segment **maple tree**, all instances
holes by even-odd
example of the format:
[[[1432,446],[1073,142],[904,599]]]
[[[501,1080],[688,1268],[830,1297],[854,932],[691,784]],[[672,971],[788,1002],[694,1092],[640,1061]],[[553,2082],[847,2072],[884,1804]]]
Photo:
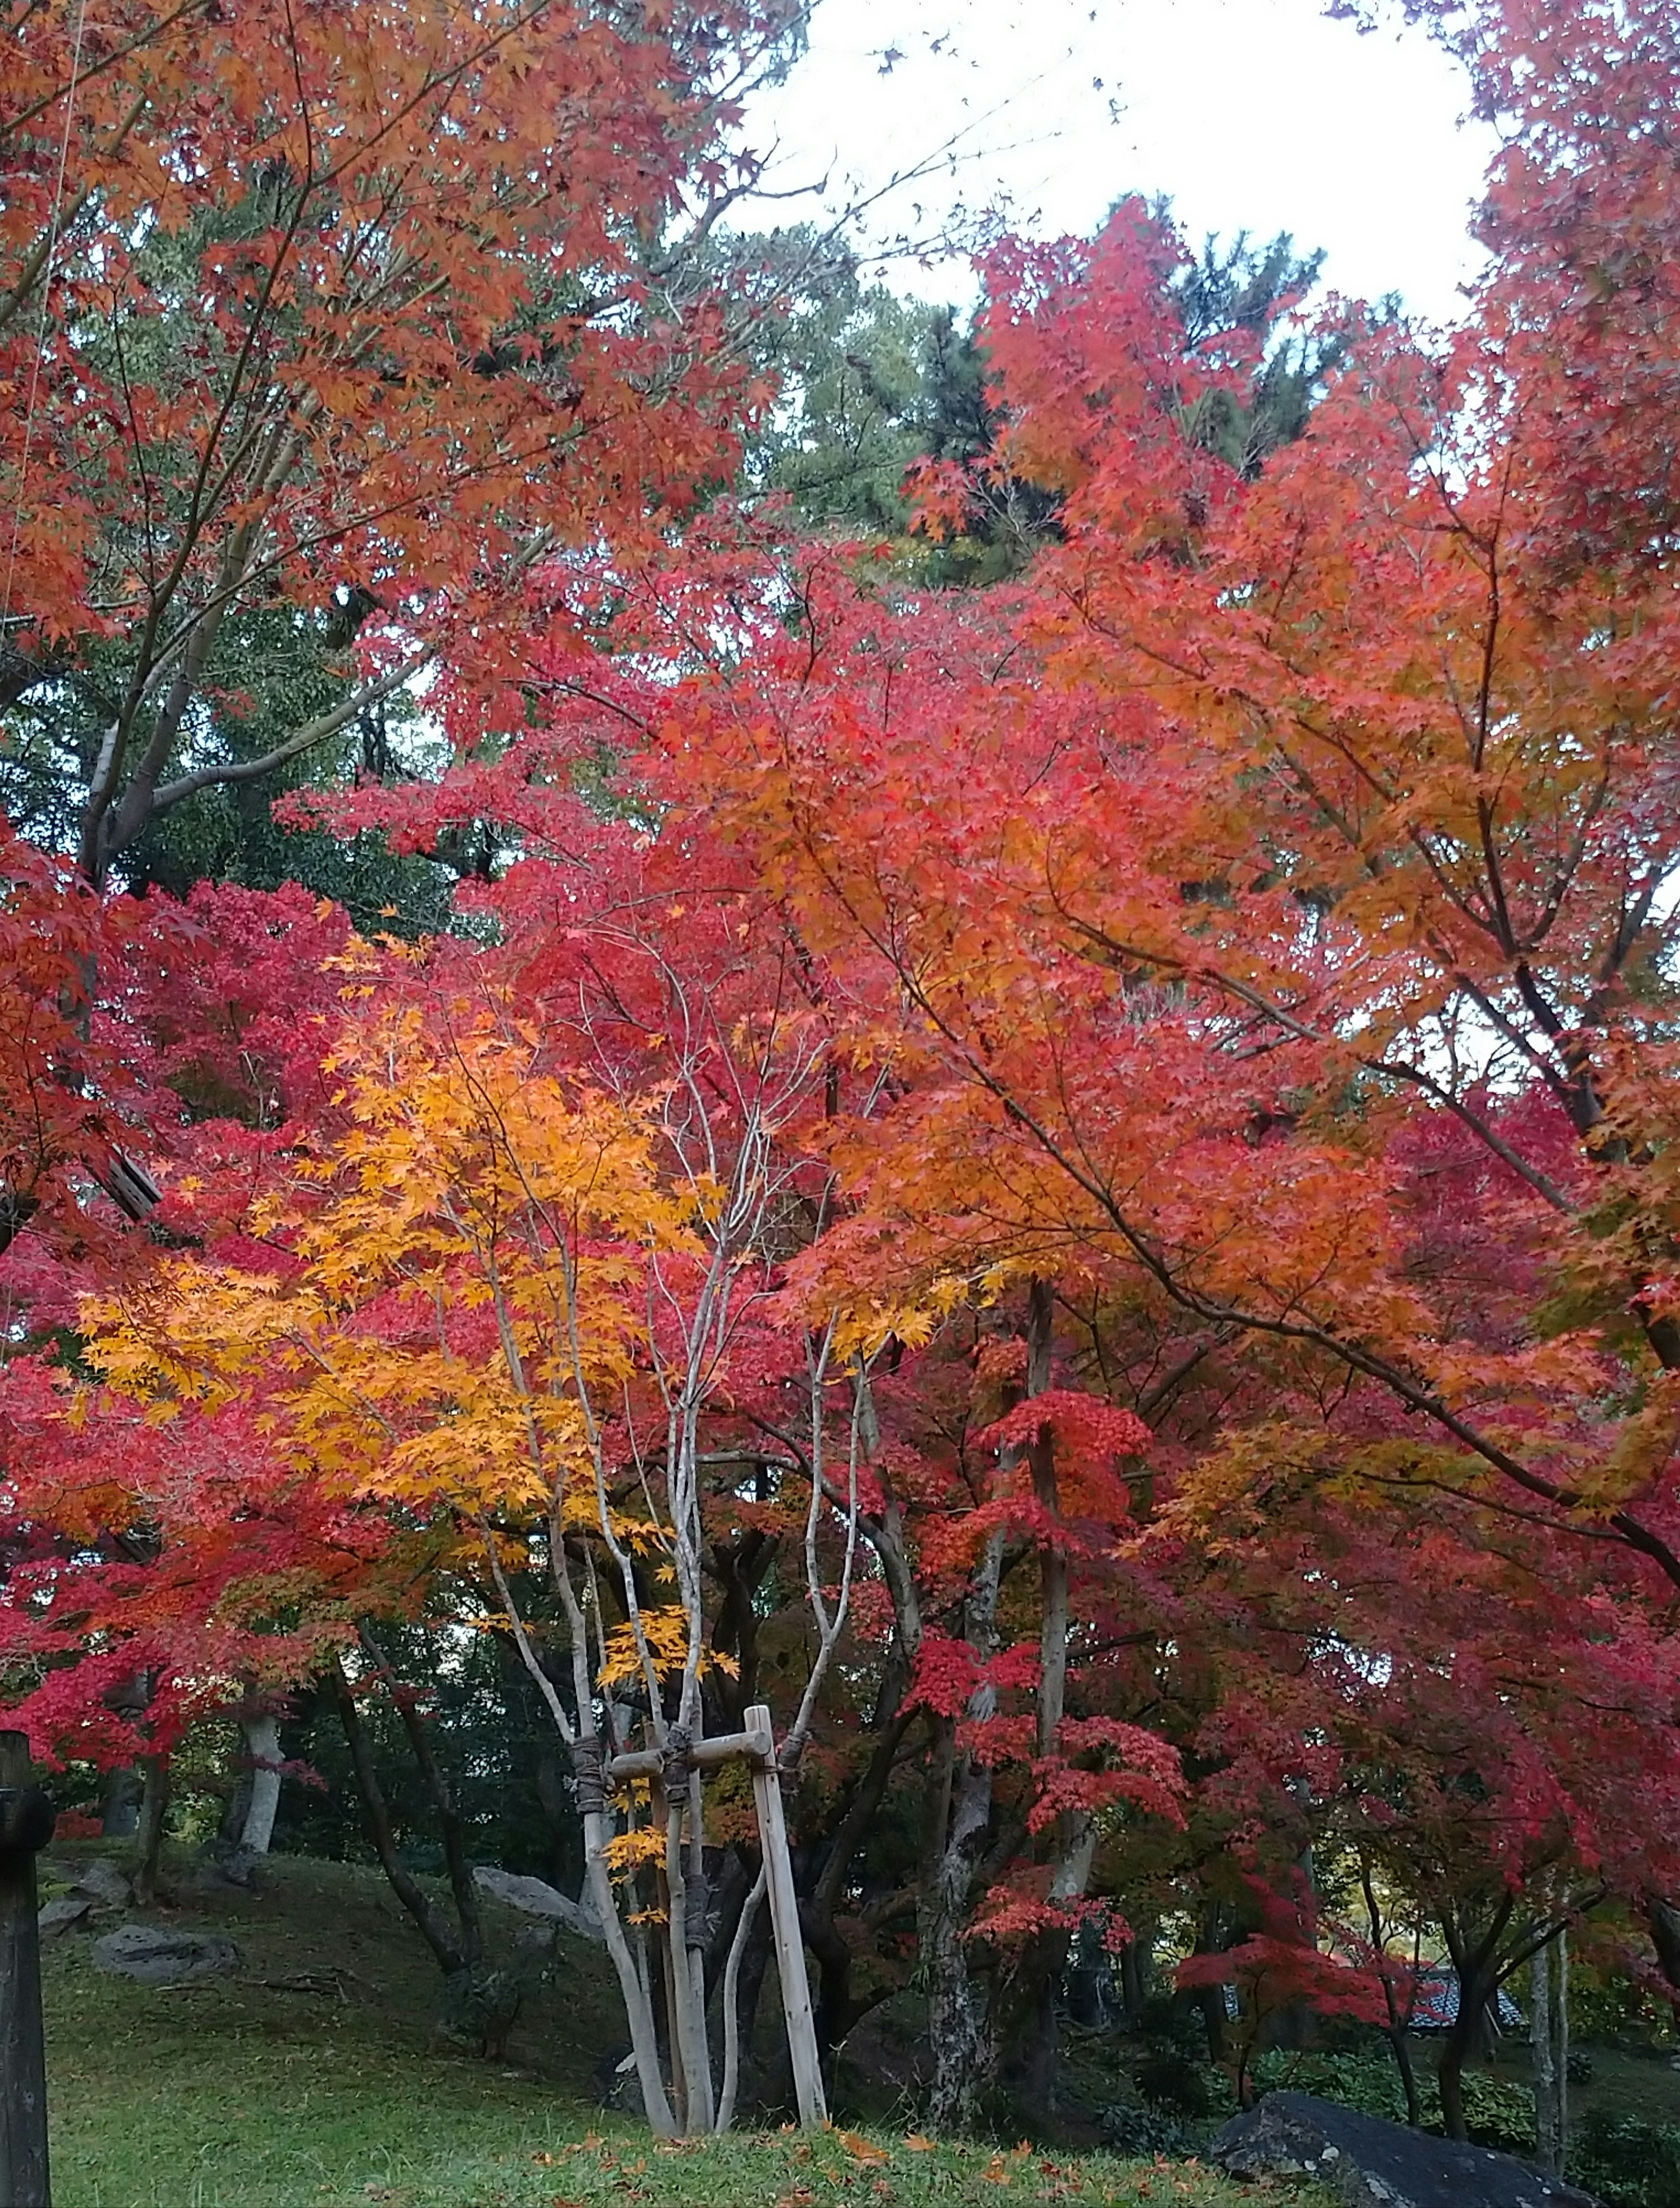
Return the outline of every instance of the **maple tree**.
[[[810,1081],[811,1052],[771,1025],[745,1070],[732,1067],[724,1032],[686,998],[692,1053],[672,1094],[616,1093],[603,1078],[633,1074],[621,1061],[575,1075],[530,1023],[477,997],[396,999],[340,1039],[328,1063],[345,1088],[345,1126],[234,1222],[249,1244],[166,1261],[117,1305],[87,1310],[90,1354],[111,1383],[187,1421],[257,1409],[271,1449],[336,1496],[396,1505],[406,1519],[457,1528],[442,1556],[477,1555],[575,1767],[592,1900],[618,1971],[646,2105],[659,2130],[729,2122],[737,2039],[729,2017],[721,2108],[715,2109],[700,1971],[705,1877],[699,1770],[687,1754],[700,1731],[710,1618],[702,1588],[703,1419],[733,1367],[743,1317],[764,1297],[773,1215],[797,1170],[776,1160],[777,1136]],[[831,1329],[807,1351],[814,1459],[803,1538],[820,1647],[783,1758],[791,1768],[847,1605],[850,1543],[835,1593],[817,1570]],[[617,1833],[603,1786],[623,1723],[617,1702],[642,1703],[662,1779],[656,1801]],[[572,1693],[564,1698],[537,1653],[513,1582],[536,1559],[559,1599]],[[672,2073],[667,2094],[646,1971],[617,1914],[621,1886],[636,1947],[651,1932],[667,1961]],[[220,1201],[213,1189],[182,1188],[187,1212]]]
[[[1123,1592],[1103,1583],[1113,1560],[1101,1531],[1126,1509],[1111,1460],[1150,1442],[1143,1423],[1078,1387],[1051,1391],[1043,1418],[998,1419],[1025,1385],[1043,1395],[1052,1371],[1047,1288],[1033,1293],[1035,1350],[977,1344],[971,1412],[945,1397],[947,1354],[915,1352],[968,1298],[963,1281],[883,1271],[867,1254],[876,1223],[851,1207],[847,1137],[868,1119],[897,1076],[853,1038],[829,1053],[820,1116],[804,1132],[834,1188],[789,1244],[784,1307],[819,1338],[843,1315],[841,1340],[891,1346],[894,1370],[869,1378],[865,1425],[867,1476],[857,1524],[870,1569],[851,1606],[864,1637],[849,1648],[849,1667],[867,1666],[873,1709],[822,1712],[856,1737],[827,1743],[828,1773],[799,1802],[804,1930],[819,1964],[819,2040],[832,2048],[895,1981],[881,1955],[897,1923],[921,1912],[921,1947],[950,1988],[935,2104],[944,2121],[969,2120],[1010,2038],[1016,2012],[1053,2001],[1054,1958],[1087,1913],[1084,1891],[1098,1813],[1129,1803],[1173,1817],[1177,1760],[1104,1702],[1100,1667],[1068,1697],[1069,1647],[1076,1617],[1107,1614]],[[504,921],[538,921],[537,957],[517,937],[520,999],[576,1029],[571,1002],[603,1000],[646,1081],[656,1081],[689,1016],[633,992],[621,957],[627,921],[671,897],[658,970],[688,967],[711,927],[753,939],[770,916],[768,966],[740,959],[743,1006],[801,995],[825,1037],[836,1016],[831,979],[698,815],[671,816],[626,873],[599,828],[585,843],[573,800],[555,792],[553,762],[594,730],[603,678],[598,674],[497,777],[473,768],[444,779],[407,832],[427,833],[463,806],[495,808],[552,861],[520,868],[489,900]],[[743,1455],[769,1480],[816,1484],[811,1449],[774,1400],[748,1417],[775,1444]],[[923,1848],[904,1852],[877,1830],[887,1788],[907,1755],[914,1755],[928,1789]],[[644,723],[660,708],[658,683],[621,673],[613,701]],[[407,792],[343,807],[341,817],[402,820]],[[1042,1619],[1029,1623],[1015,1593],[1029,1566],[1041,1580]],[[850,1905],[860,1850],[872,1855],[867,1906]],[[777,1522],[726,1497],[727,1512],[758,1533]],[[686,634],[697,626],[687,591],[672,593]],[[942,1431],[926,1431],[931,1382]],[[657,599],[671,586],[662,573],[647,584]],[[556,674],[575,677],[575,663],[557,654]],[[635,771],[657,773],[657,761],[638,753]]]
[[[353,730],[365,745],[443,645],[495,646],[485,618],[539,555],[657,527],[729,460],[747,380],[740,367],[702,357],[712,320],[677,297],[685,220],[702,237],[744,176],[723,149],[741,91],[782,55],[792,19],[776,9],[673,14],[631,29],[599,10],[513,7],[471,18],[423,7],[382,14],[141,6],[94,18],[76,1],[27,11],[15,27],[0,123],[0,470],[9,493],[0,594],[0,698],[9,710],[7,796],[98,891],[160,820],[206,790],[247,789]],[[123,961],[124,922],[24,851],[12,867],[14,911],[56,895],[57,950],[34,958],[13,1025],[25,1064],[7,1091],[25,1135],[8,1165],[5,1238],[51,1203],[81,1215],[99,1182],[134,1219],[151,1215],[177,1111],[284,1122],[297,1098],[246,1093],[263,1053],[223,1016],[252,993],[226,981],[193,1004],[166,1001],[189,957]],[[291,911],[273,928],[235,902],[200,900],[195,918],[255,944],[273,1001],[254,1014],[267,1045],[307,965]],[[68,1323],[75,1288],[43,1281],[38,1239],[12,1270],[30,1288],[30,1325]]]
[[[146,1870],[154,1870],[172,1753],[189,1726],[240,1707],[268,1743],[274,1699],[315,1669],[344,1615],[374,1599],[389,1528],[275,1466],[258,1431],[236,1419],[160,1438],[132,1408],[87,1387],[81,1328],[87,1295],[143,1281],[167,1229],[135,1238],[111,1194],[138,1178],[129,1153],[141,1144],[167,1162],[204,1131],[198,1161],[208,1184],[224,1173],[241,1190],[278,1128],[321,1100],[320,1050],[310,1013],[336,1005],[337,977],[321,969],[347,938],[344,919],[301,897],[218,898],[183,909],[97,903],[21,844],[12,851],[13,912],[35,954],[15,969],[5,1093],[31,1131],[6,1161],[19,1211],[0,1266],[9,1319],[9,1354],[0,1383],[7,1437],[3,1510],[8,1569],[0,1598],[8,1691],[45,1755],[147,1773]]]
[[[1021,1388],[1012,1353],[981,1358],[959,1533],[946,1527],[951,1467],[898,1467],[889,1438],[916,1397],[867,1370],[884,1344],[925,1338],[939,1309],[856,1296],[811,1308],[783,1281],[788,1257],[828,1231],[839,1187],[822,1131],[879,1098],[879,1077],[832,1057],[821,995],[773,904],[715,883],[695,911],[660,885],[692,874],[692,849],[631,829],[597,833],[587,867],[528,859],[496,896],[506,933],[499,957],[440,945],[412,963],[367,951],[347,957],[376,1000],[331,1058],[337,1101],[305,1083],[309,1134],[273,1111],[256,1130],[204,1128],[159,1216],[206,1247],[163,1260],[112,1305],[83,1308],[92,1356],[111,1382],[176,1419],[251,1418],[327,1491],[441,1526],[457,1577],[474,1553],[575,1757],[603,1922],[615,1869],[626,1877],[631,1930],[704,1921],[682,1893],[707,1887],[706,1828],[668,1779],[663,1833],[639,1816],[618,1836],[595,1801],[597,1739],[625,1744],[618,1701],[643,1701],[654,1741],[680,1768],[684,1736],[726,1731],[764,1674],[752,1587],[792,1575],[815,1632],[778,1760],[799,1793],[811,1935],[823,1965],[822,2037],[835,2044],[861,2012],[851,1979],[860,1935],[843,1902],[908,1736],[925,1724],[951,1900],[928,1916],[928,1936],[966,1986],[962,1941],[983,1899],[986,1939],[1005,1961],[980,2036],[993,2062],[1012,2001],[1042,1995],[1056,1946],[1080,1920],[1095,1814],[1124,1803],[1175,1816],[1176,1757],[1065,1681],[1073,1604],[1096,1605],[1101,1549],[1046,1543],[1044,1623],[1035,1634],[999,1610],[1043,1526],[1059,1434],[1062,1508],[1083,1518],[1112,1506],[1107,1459],[1148,1440],[1143,1426],[1082,1390],[1051,1389],[1041,1316],[1033,1401],[998,1419]],[[723,1989],[724,2066],[716,2104],[702,2014],[675,2028],[670,2109],[631,1947],[617,1954],[653,2117],[694,2128],[729,2119],[738,2054],[733,2000],[758,1897],[747,1835],[731,1835],[748,1866],[728,1941],[694,1950],[695,2001]],[[837,1743],[830,1659],[844,1636],[849,1664],[880,1669],[885,1690],[853,1749]],[[553,835],[576,804],[549,789],[526,800],[527,829]],[[996,1769],[1019,1762],[1028,1782],[999,1786],[995,1830],[971,1827]],[[532,1634],[570,1652],[573,1695],[561,1702]],[[561,1615],[533,1627],[531,1570],[546,1557]],[[663,1555],[679,1599],[657,1599],[648,1575]],[[973,2105],[978,2071],[959,2071],[960,2114]],[[515,993],[484,997],[495,963]]]
[[[729,467],[744,375],[707,351],[713,324],[673,280],[687,219],[702,237],[741,180],[723,146],[741,92],[779,57],[793,19],[779,8],[667,9],[633,27],[589,6],[512,4],[470,15],[422,4],[386,11],[141,4],[98,16],[69,0],[21,18],[0,112],[0,337],[9,520],[0,586],[7,703],[27,702],[35,741],[78,795],[71,826],[84,874],[97,885],[153,819],[205,789],[250,783],[352,726],[448,651],[490,670],[509,640],[495,612],[531,561],[547,550],[647,531]],[[278,609],[315,670],[315,704],[253,756],[228,731],[254,716],[250,662],[272,659]]]
[[[789,692],[772,771],[742,788],[777,867],[798,867],[825,939],[849,927],[912,993],[956,1102],[905,1115],[925,1147],[934,1108],[969,1109],[1027,1178],[1005,1202],[1023,1241],[1051,1186],[1056,1232],[1110,1245],[1191,1320],[1265,1337],[1300,1372],[1322,1364],[1425,1420],[1450,1461],[1577,1523],[1604,1522],[1673,1581],[1678,1568],[1665,1533],[1665,1383],[1637,1381],[1623,1421],[1580,1423],[1600,1360],[1666,1351],[1664,1093],[1667,844],[1649,803],[1660,640],[1632,620],[1623,649],[1595,591],[1539,574],[1527,615],[1518,552],[1492,583],[1482,549],[1515,524],[1509,471],[1487,460],[1489,512],[1478,513],[1474,453],[1444,453],[1445,414],[1411,415],[1425,368],[1397,339],[1381,342],[1323,406],[1310,435],[1245,495],[1174,428],[1184,391],[1143,259],[1122,221],[1078,291],[1057,290],[1055,261],[1031,256],[1017,279],[1047,303],[994,326],[1007,388],[1011,345],[1023,356],[1010,464],[1069,488],[1066,535],[999,643],[1027,664],[988,681],[983,632],[924,677],[944,742],[918,726],[915,636],[903,629],[890,721],[837,653],[832,683]],[[1576,1283],[1581,1322],[1471,1345],[1427,1309],[1395,1166],[1407,1113],[1419,1131],[1449,1117],[1485,1147],[1533,1270]],[[1524,1454],[1501,1436],[1518,1414],[1538,1437]],[[1123,1122],[1112,1109],[1121,1062],[1131,1074]],[[846,832],[867,785],[869,837]]]

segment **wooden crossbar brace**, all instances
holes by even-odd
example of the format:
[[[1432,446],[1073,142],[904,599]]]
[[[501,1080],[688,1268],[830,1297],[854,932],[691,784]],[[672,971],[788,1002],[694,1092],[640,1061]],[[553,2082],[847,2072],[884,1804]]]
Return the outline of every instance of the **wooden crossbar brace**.
[[[683,1761],[704,1772],[740,1759],[753,1768],[774,1767],[774,1744],[767,1707],[762,1706],[747,1713],[750,1721],[762,1707],[765,1721],[761,1728],[751,1725],[742,1731],[693,1741]],[[663,1777],[666,1770],[665,1758],[659,1750],[640,1750],[615,1755],[604,1766],[604,1778],[614,1786]]]

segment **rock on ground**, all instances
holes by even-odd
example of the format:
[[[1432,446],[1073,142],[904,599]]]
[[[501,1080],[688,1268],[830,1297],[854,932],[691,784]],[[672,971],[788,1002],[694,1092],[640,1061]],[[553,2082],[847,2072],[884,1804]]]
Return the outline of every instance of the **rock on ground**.
[[[123,1977],[152,1985],[178,1985],[233,1971],[238,1966],[238,1951],[231,1941],[218,1936],[131,1923],[103,1935],[93,1944],[93,1967],[107,1975]]]
[[[93,1905],[93,1896],[71,1893],[49,1900],[38,1912],[39,1936],[44,1941],[56,1937],[85,1920]]]
[[[69,1868],[73,1893],[89,1896],[93,1902],[105,1908],[123,1909],[129,1905],[132,1893],[131,1881],[116,1863],[106,1857],[94,1857]]]
[[[495,1867],[481,1866],[475,1869],[474,1880],[482,1889],[507,1905],[525,1914],[555,1920],[582,1936],[600,1941],[604,1936],[596,1915],[538,1878],[510,1874]]]
[[[1276,2174],[1308,2175],[1338,2196],[1350,2208],[1600,2208],[1592,2197],[1505,2154],[1437,2139],[1305,2094],[1275,2092],[1226,2126],[1213,2140],[1209,2157],[1230,2175],[1244,2179]]]

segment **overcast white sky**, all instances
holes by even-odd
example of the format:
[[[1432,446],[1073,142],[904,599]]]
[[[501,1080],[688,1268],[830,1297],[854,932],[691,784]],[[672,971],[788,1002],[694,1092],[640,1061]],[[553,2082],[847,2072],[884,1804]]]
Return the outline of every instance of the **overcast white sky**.
[[[1291,231],[1299,246],[1326,248],[1326,285],[1352,297],[1400,291],[1413,311],[1434,319],[1454,315],[1456,288],[1475,265],[1466,225],[1493,141],[1483,126],[1460,123],[1467,98],[1461,73],[1420,32],[1359,33],[1323,15],[1320,0],[820,0],[807,57],[748,114],[747,138],[761,150],[780,143],[773,179],[787,186],[831,172],[831,204],[911,169],[962,133],[957,164],[891,196],[874,216],[877,237],[938,228],[952,206],[1008,205],[1014,227],[1041,236],[1091,230],[1125,191],[1169,192],[1189,233]],[[912,261],[888,270],[893,285],[944,299],[972,296],[961,266],[919,271]],[[798,206],[759,211],[758,222],[800,219]]]

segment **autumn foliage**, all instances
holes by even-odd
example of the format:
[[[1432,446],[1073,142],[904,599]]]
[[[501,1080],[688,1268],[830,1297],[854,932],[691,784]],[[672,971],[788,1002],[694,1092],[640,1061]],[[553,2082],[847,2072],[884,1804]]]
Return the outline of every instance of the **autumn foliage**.
[[[4,1377],[7,1679],[41,1752],[77,1761],[161,1761],[215,1712],[357,1665],[370,1621],[507,1637],[565,1742],[652,2121],[690,2131],[729,2120],[759,1863],[740,1788],[698,1769],[692,1746],[774,1706],[824,2054],[912,1972],[931,2009],[934,2120],[972,2123],[999,2092],[1047,2090],[1068,1957],[1191,1922],[1183,1989],[1239,1989],[1234,2073],[1286,2003],[1399,2030],[1414,1992],[1391,1912],[1436,1927],[1467,1993],[1441,2073],[1449,2128],[1475,2009],[1566,1923],[1611,1910],[1628,1935],[1680,1895],[1671,1720],[1680,1688],[1680,1258],[1676,1208],[1675,315],[1671,109],[1680,51],[1661,9],[1488,4],[1430,13],[1510,132],[1480,220],[1493,257],[1459,327],[1365,327],[1293,443],[1239,470],[1206,427],[1251,399],[1268,333],[1186,334],[1171,227],[1129,201],[1095,239],[999,247],[980,323],[999,429],[980,459],[918,470],[911,543],[839,543],[724,488],[763,389],[714,345],[722,301],[662,288],[660,241],[684,190],[719,191],[720,57],[786,27],[663,10],[633,34],[591,10],[360,18],[215,9],[102,20],[80,55],[52,9],[5,95],[0,374],[27,402],[0,437],[0,472],[34,483],[6,585],[27,619],[0,648],[35,667],[97,629],[126,672],[82,815],[81,879],[13,844],[0,926],[0,1109],[13,1354]],[[169,793],[183,720],[260,577],[317,609],[346,576],[369,594],[336,714],[419,680],[453,755],[434,778],[302,795],[295,815],[425,853],[473,831],[495,851],[432,940],[365,939],[301,893],[202,889],[179,907],[94,890]],[[932,551],[978,528],[1012,489],[1051,517],[1009,580],[949,587]],[[201,345],[166,363],[146,351],[168,281],[202,291]],[[131,1157],[162,1190],[136,1234],[111,1194]],[[600,1759],[647,1750],[662,1776],[599,1797]]]

